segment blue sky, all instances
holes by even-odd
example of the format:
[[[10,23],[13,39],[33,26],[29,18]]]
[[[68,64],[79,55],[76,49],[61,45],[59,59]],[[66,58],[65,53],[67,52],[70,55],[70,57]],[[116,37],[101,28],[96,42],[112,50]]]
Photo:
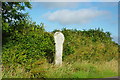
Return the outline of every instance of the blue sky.
[[[105,32],[107,31],[111,33],[113,38],[114,38],[113,40],[117,42],[118,40],[118,3],[116,2],[31,2],[31,3],[33,7],[31,10],[27,10],[27,11],[32,19],[34,21],[38,24],[42,23],[41,22],[45,24],[45,30],[50,32],[56,29],[60,29],[64,28],[71,29],[76,29],[81,30],[85,29],[85,30],[98,28],[102,28]]]

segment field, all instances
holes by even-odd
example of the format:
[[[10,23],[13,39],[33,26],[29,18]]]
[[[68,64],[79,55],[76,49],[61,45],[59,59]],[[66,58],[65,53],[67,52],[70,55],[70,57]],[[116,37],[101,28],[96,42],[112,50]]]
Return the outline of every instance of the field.
[[[116,60],[112,60],[112,61],[107,62],[91,63],[87,61],[78,61],[68,64],[70,63],[63,62],[63,65],[61,67],[57,67],[52,64],[45,63],[41,64],[37,64],[33,66],[32,67],[30,71],[26,71],[26,68],[25,70],[24,66],[19,65],[7,67],[4,69],[2,70],[5,71],[1,74],[3,74],[3,78],[32,78],[30,77],[34,78],[38,78],[42,77],[47,78],[104,78],[118,76],[118,62]]]

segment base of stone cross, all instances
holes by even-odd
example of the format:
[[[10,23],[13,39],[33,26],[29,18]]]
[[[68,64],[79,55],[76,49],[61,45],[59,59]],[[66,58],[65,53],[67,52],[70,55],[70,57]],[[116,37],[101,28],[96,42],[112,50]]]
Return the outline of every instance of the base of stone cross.
[[[62,66],[62,59],[60,60],[55,60],[55,66]]]

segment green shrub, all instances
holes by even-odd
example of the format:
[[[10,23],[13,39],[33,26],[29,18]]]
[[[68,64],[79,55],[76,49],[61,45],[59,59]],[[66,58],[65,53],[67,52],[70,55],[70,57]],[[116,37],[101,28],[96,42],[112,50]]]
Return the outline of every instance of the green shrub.
[[[51,61],[52,63],[54,51],[54,46],[53,35],[49,33],[44,31],[41,27],[40,25],[39,28],[38,28],[34,26],[32,27],[28,28],[24,28],[26,29],[20,31],[16,30],[13,34],[13,35],[8,38],[10,40],[5,44],[7,45],[3,45],[3,54],[2,52],[3,63],[18,63],[22,64],[26,63],[29,64],[34,62],[40,59],[46,57],[50,63]]]
[[[22,64],[26,63],[30,64],[33,63],[42,58],[46,58],[49,62],[53,62],[54,58],[55,49],[54,45],[54,41],[53,36],[54,32],[58,31],[60,30],[56,30],[51,33],[44,30],[44,26],[42,23],[39,27],[39,25],[35,25],[35,23],[32,24],[28,24],[30,25],[25,24],[25,28],[24,26],[23,29],[19,29],[13,32],[11,37],[6,38],[9,40],[6,45],[5,43],[3,46],[3,63],[18,63]],[[76,30],[64,29],[60,32],[64,33],[65,39],[63,50],[63,60],[68,59],[68,61],[75,61],[79,59],[81,60],[98,61],[105,60],[109,61],[113,59],[113,58],[117,59],[118,55],[118,44],[117,44],[111,40],[110,33],[106,32],[106,33],[99,29],[97,30],[98,29],[93,30],[91,29],[87,31],[83,30],[85,31]],[[30,26],[32,27],[27,27]],[[70,55],[70,59],[69,57]]]
[[[67,60],[70,61],[75,61],[79,59],[83,60],[96,61],[106,60],[109,61],[115,58],[116,59],[118,59],[118,44],[115,44],[115,42],[113,42],[109,32],[103,32],[103,30],[98,28],[99,29],[91,29],[87,31],[83,30],[84,31],[76,30],[77,29],[73,30],[72,30],[64,28],[62,31],[63,35],[64,33],[65,39],[64,46],[63,57],[69,57],[69,56],[71,57]],[[70,58],[72,60],[69,60]]]

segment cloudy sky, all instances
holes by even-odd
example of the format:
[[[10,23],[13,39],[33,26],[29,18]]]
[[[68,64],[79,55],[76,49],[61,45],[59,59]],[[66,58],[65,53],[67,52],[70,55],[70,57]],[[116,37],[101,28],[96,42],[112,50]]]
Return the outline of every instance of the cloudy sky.
[[[71,29],[76,29],[81,30],[86,29],[84,30],[99,28],[103,29],[105,32],[108,31],[111,33],[112,33],[113,40],[117,42],[118,40],[118,4],[117,2],[113,2],[113,0],[109,0],[110,2],[31,2],[31,3],[33,7],[31,10],[27,10],[27,11],[32,19],[34,21],[38,24],[40,24],[42,21],[45,25],[46,32],[47,31],[52,31],[56,29],[60,29],[64,28]],[[89,0],[85,0],[83,1],[87,1]],[[82,1],[84,0],[80,0]]]

